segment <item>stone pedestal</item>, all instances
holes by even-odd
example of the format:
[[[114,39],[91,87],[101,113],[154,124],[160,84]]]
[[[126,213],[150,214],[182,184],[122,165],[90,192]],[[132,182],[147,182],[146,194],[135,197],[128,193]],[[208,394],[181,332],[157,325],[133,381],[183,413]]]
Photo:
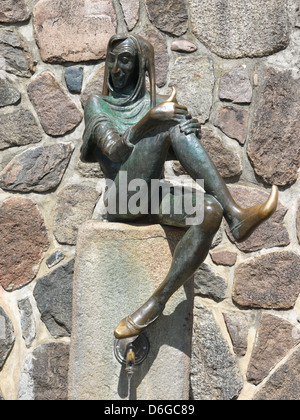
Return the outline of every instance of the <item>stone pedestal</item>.
[[[121,319],[133,312],[146,301],[168,273],[175,248],[183,233],[180,229],[163,227],[159,225],[145,226],[89,221],[82,226],[78,237],[74,284],[73,323],[69,377],[69,400],[119,400],[128,398],[127,375],[124,369],[114,357],[114,340],[113,331]],[[131,398],[142,400],[183,400],[189,398],[189,384],[193,297],[193,282],[191,280],[170,299],[161,318],[148,328],[145,334],[150,342],[150,351],[146,360],[138,368],[132,380]]]

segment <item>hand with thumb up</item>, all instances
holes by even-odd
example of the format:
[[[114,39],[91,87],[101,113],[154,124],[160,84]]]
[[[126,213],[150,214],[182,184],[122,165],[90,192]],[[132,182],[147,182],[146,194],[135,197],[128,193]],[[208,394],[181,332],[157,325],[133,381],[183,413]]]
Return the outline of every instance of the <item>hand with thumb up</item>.
[[[190,116],[186,107],[175,103],[176,99],[177,91],[173,87],[171,96],[165,101],[151,110],[150,111],[150,118],[155,122],[171,122],[169,123],[177,122],[179,123],[185,121]]]

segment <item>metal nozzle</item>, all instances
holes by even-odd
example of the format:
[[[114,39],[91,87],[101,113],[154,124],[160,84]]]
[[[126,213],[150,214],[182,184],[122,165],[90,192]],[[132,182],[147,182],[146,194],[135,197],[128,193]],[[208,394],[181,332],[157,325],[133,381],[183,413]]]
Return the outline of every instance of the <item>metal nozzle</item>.
[[[134,374],[136,369],[135,370],[136,351],[136,350],[132,343],[130,344],[129,344],[127,348],[126,361],[126,367],[125,369],[129,376]]]

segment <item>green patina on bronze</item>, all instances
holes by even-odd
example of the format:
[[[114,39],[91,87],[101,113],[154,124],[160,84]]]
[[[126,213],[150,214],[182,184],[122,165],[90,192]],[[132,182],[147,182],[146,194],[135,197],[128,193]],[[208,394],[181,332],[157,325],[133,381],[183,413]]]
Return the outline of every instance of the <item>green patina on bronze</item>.
[[[192,117],[186,107],[176,102],[176,90],[168,98],[156,94],[155,84],[154,50],[151,44],[139,36],[126,34],[113,36],[108,45],[103,92],[103,96],[92,96],[85,107],[85,121],[86,125],[81,152],[81,160],[88,162],[99,162],[103,171],[108,178],[114,179],[118,190],[119,186],[119,173],[126,171],[128,183],[136,178],[143,179],[149,186],[153,179],[161,178],[165,162],[170,158],[179,160],[190,176],[195,180],[204,180],[205,191],[204,202],[204,220],[200,225],[186,226],[187,214],[176,215],[172,210],[175,200],[172,192],[160,200],[160,214],[146,218],[143,214],[112,214],[108,216],[108,220],[120,222],[144,222],[175,226],[184,229],[184,234],[175,251],[171,268],[167,277],[147,302],[131,315],[121,321],[115,331],[115,337],[120,338],[133,337],[141,333],[160,316],[168,300],[177,289],[190,279],[207,256],[214,237],[220,226],[223,216],[227,220],[234,238],[238,241],[246,240],[260,224],[266,220],[275,212],[278,201],[278,188],[273,186],[268,202],[244,210],[235,203],[225,183],[201,143],[201,127],[198,121]],[[165,199],[171,203],[171,214],[165,214],[162,210]],[[150,93],[146,88],[146,76],[147,72],[150,80]]]

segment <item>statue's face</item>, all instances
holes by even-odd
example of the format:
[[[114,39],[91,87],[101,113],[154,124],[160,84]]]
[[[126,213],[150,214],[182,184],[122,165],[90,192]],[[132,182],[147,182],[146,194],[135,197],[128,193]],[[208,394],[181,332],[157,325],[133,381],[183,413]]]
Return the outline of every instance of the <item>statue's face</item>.
[[[108,60],[108,66],[109,72],[114,89],[118,91],[124,91],[133,84],[137,77],[136,63],[137,59],[137,55],[135,47],[131,40],[127,39],[118,45],[109,53]]]

